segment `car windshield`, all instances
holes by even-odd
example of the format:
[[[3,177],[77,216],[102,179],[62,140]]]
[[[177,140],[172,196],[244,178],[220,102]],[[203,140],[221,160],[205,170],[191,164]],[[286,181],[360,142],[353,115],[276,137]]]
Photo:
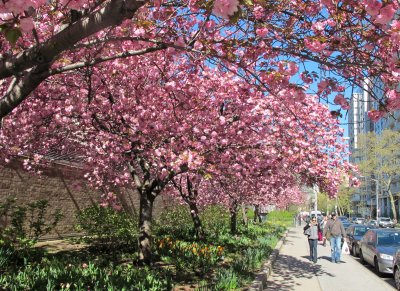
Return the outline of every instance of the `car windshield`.
[[[400,244],[400,232],[379,232],[378,234],[377,241],[377,245],[387,245],[396,244]]]
[[[390,221],[390,218],[381,218],[381,221],[388,222]]]
[[[365,227],[361,227],[359,228],[355,228],[354,233],[354,235],[359,236],[363,236],[369,228]]]

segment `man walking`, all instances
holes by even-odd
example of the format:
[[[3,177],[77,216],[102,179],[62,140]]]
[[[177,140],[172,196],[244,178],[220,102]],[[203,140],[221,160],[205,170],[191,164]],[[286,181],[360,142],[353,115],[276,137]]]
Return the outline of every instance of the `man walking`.
[[[344,227],[342,223],[337,217],[335,212],[332,212],[331,217],[333,218],[327,222],[323,232],[324,240],[328,236],[330,241],[331,247],[331,256],[332,262],[336,263],[340,263],[341,250],[341,246],[342,236],[345,240],[346,238],[346,233]]]

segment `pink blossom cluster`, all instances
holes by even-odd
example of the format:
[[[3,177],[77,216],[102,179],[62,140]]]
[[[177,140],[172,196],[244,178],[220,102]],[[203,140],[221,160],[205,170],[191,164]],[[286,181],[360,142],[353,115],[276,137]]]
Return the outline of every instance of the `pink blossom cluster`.
[[[234,13],[238,11],[239,1],[237,0],[216,0],[214,3],[213,12],[215,15],[226,19],[229,19],[229,17],[234,15]]]
[[[337,94],[334,99],[334,103],[341,106],[341,108],[345,110],[349,110],[350,108],[349,102],[345,99],[343,94]]]

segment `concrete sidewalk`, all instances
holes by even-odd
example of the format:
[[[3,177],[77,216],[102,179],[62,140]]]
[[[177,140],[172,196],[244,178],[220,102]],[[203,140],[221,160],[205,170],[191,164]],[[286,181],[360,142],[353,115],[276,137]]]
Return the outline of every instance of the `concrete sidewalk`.
[[[340,291],[377,290],[381,291],[394,290],[394,281],[390,275],[379,276],[372,271],[372,268],[362,265],[358,260],[349,255],[342,255],[341,259],[342,263],[338,264],[330,262],[330,247],[328,241],[326,248],[318,244],[318,262],[315,264],[309,261],[309,250],[307,238],[303,233],[303,226],[294,227],[289,230],[286,240],[281,249],[278,257],[273,267],[272,273],[267,282],[267,290],[272,290],[321,291]]]

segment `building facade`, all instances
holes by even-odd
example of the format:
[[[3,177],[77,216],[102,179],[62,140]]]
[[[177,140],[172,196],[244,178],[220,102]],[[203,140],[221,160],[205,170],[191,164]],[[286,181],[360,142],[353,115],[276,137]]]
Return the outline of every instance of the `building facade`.
[[[373,132],[378,135],[382,133],[385,129],[400,131],[400,112],[395,112],[382,119],[377,122],[372,122],[368,117],[367,113],[372,109],[378,110],[379,104],[377,100],[384,98],[380,80],[376,80],[372,83],[369,79],[365,81],[363,90],[353,94],[350,102],[349,119],[349,147],[352,154],[350,158],[350,163],[358,164],[370,154],[361,150],[358,143],[360,134],[365,134],[369,132]],[[375,216],[377,208],[379,209],[379,216],[392,216],[391,209],[390,200],[388,196],[388,192],[383,189],[376,177],[364,177],[360,177],[362,183],[361,187],[357,189],[352,198],[353,208],[357,214],[365,216]],[[392,188],[392,193],[400,193],[400,183],[399,179],[395,179]],[[399,209],[399,203],[396,202],[397,209]],[[372,92],[373,98],[369,92]]]

